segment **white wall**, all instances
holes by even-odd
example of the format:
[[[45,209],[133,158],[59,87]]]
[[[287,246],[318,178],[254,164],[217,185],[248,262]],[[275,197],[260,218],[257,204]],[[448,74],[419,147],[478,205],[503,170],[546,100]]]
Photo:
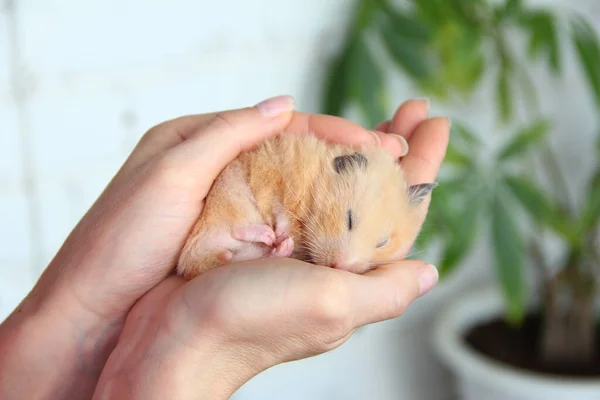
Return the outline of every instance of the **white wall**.
[[[28,290],[80,216],[87,210],[146,128],[174,116],[249,105],[269,96],[285,93],[294,95],[303,111],[317,111],[323,62],[337,47],[353,0],[305,0],[301,2],[266,0],[191,1],[187,0],[145,1],[5,0],[0,19],[0,317],[4,318]],[[489,275],[488,267],[477,262],[482,256],[474,256],[460,273],[414,304],[405,317],[366,328],[335,352],[274,368],[250,381],[234,396],[239,400],[262,399],[422,399],[441,400],[453,398],[449,376],[432,355],[428,342],[431,320],[441,305]],[[548,82],[543,94],[545,108],[555,115],[564,134],[558,137],[575,188],[583,184],[576,171],[590,164],[591,127],[594,120],[582,85],[572,68],[568,79],[562,82]],[[465,105],[456,105],[455,111],[484,132],[497,133],[490,118],[489,94],[483,86],[480,97]],[[600,7],[591,0],[580,0],[573,5],[590,13],[598,26]],[[420,96],[399,82],[393,101],[400,102],[410,96]],[[442,107],[433,103],[433,113],[442,113]]]

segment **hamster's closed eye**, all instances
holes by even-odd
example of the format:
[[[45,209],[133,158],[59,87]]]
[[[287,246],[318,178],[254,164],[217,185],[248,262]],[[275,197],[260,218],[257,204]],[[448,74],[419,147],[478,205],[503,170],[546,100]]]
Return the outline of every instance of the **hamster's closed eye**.
[[[347,213],[347,222],[348,230],[351,231],[353,227],[354,219],[353,214],[351,210],[348,210]]]
[[[388,243],[389,239],[389,237],[379,242],[376,246],[376,248],[380,248],[384,246]]]

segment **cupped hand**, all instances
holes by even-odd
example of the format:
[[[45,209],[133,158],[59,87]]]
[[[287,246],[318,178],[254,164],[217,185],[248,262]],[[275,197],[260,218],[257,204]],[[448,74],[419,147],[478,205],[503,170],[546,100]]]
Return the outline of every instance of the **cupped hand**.
[[[122,395],[132,398],[159,398],[167,394],[176,398],[194,398],[194,394],[204,393],[206,398],[227,398],[240,386],[254,375],[277,364],[326,352],[342,344],[359,326],[400,316],[414,300],[432,288],[437,281],[437,271],[422,261],[404,261],[380,267],[363,275],[359,275],[288,259],[270,259],[232,264],[209,271],[189,282],[174,276],[167,279],[140,300],[129,315],[118,346],[110,357],[99,382],[95,397],[99,399]],[[401,135],[409,141],[410,152],[402,161],[410,184],[434,181],[444,156],[448,140],[449,122],[443,118],[427,119],[427,105],[421,101],[409,101],[400,107],[392,120],[377,126],[378,130]],[[399,142],[390,135],[380,134],[380,141],[389,145],[392,152],[400,152]],[[423,219],[429,201],[423,204]]]
[[[202,201],[218,173],[242,151],[250,149],[261,141],[285,129],[300,134],[312,132],[328,140],[352,145],[375,139],[371,132],[342,118],[293,112],[292,100],[283,96],[248,108],[179,118],[156,126],[146,133],[106,189],[72,232],[30,293],[0,327],[0,381],[12,383],[10,387],[0,385],[0,397],[12,398],[11,393],[18,397],[68,399],[88,398],[118,338],[121,344],[132,338],[128,335],[120,335],[129,310],[146,293],[138,309],[139,313],[152,310],[141,305],[152,304],[156,307],[154,316],[165,317],[159,310],[167,303],[182,311],[172,315],[186,315],[185,310],[199,312],[196,308],[177,307],[177,301],[154,302],[167,289],[173,289],[174,298],[183,293],[182,282],[176,277],[165,278],[171,273],[186,238],[202,209]],[[429,182],[435,178],[445,152],[448,138],[448,121],[443,118],[427,118],[427,103],[414,100],[401,105],[392,120],[379,126],[378,141],[395,156],[404,151],[402,143],[389,133],[401,135],[409,141],[410,152],[402,161],[411,183]],[[307,273],[315,279],[320,273],[331,273],[289,260],[300,271],[321,271]],[[268,263],[250,267],[246,273],[258,274],[270,270]],[[412,284],[408,283],[408,302],[415,292],[417,275],[410,275]],[[395,274],[396,267],[376,269],[373,274]],[[140,320],[131,319],[134,313],[127,319],[130,330],[143,325]],[[241,282],[214,275],[211,282]],[[168,335],[161,343],[177,343],[175,335]],[[372,279],[372,274],[360,278],[351,277],[341,279]],[[265,311],[264,304],[256,303],[253,307]],[[230,293],[235,286],[229,286],[220,293]],[[375,316],[380,306],[371,302]],[[283,353],[301,355],[301,351]],[[366,321],[352,320],[356,325]],[[189,286],[200,285],[199,280]]]
[[[171,273],[187,236],[202,210],[203,200],[219,172],[242,151],[249,150],[263,140],[285,130],[299,134],[312,133],[331,141],[354,145],[376,139],[367,129],[339,117],[292,112],[294,101],[288,97],[276,97],[256,106],[236,110],[183,117],[163,123],[151,129],[144,135],[131,155],[99,198],[69,236],[38,284],[36,293],[52,287],[54,293],[69,294],[67,301],[102,319],[117,319],[125,315],[134,302]],[[390,130],[405,137],[410,143],[409,155],[403,160],[412,180],[424,179],[422,163],[431,163],[423,170],[432,175],[441,161],[445,133],[429,132],[431,128],[447,124],[444,118],[425,120],[427,108],[423,101],[411,101],[400,108],[390,126]],[[402,144],[391,135],[379,133],[380,144],[397,156],[403,151]],[[429,135],[439,135],[439,141],[428,144]]]
[[[420,261],[406,261],[378,268],[363,275],[310,264],[292,259],[281,258],[236,263],[211,270],[188,282],[176,276],[169,277],[140,300],[129,314],[118,344],[108,360],[97,385],[94,399],[212,399],[227,399],[242,385],[258,373],[278,364],[323,353],[340,346],[360,326],[400,316],[416,298],[431,289],[438,279],[434,268]]]
[[[56,293],[69,293],[69,301],[103,319],[114,319],[123,316],[136,300],[171,273],[187,236],[202,210],[203,200],[219,172],[240,153],[285,129],[300,134],[311,132],[332,141],[354,144],[376,139],[367,130],[342,118],[293,112],[293,100],[288,97],[276,97],[257,106],[215,113],[187,116],[163,123],[149,130],[142,138],[131,155],[96,202],[75,228],[41,278],[38,287],[52,287]],[[383,144],[392,152],[399,152],[402,146],[393,139],[384,137]]]

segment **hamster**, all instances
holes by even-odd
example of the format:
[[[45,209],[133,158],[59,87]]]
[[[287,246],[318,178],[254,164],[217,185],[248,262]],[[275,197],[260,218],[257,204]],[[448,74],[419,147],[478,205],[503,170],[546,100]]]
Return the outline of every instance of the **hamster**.
[[[288,257],[361,274],[381,264],[403,258],[408,251],[407,245],[416,237],[420,228],[420,211],[418,206],[437,184],[427,183],[408,186],[400,165],[388,152],[377,144],[363,146],[358,150],[339,144],[329,143],[312,135],[283,134],[267,140],[253,150],[241,154],[220,173],[206,197],[203,211],[194,226],[181,252],[176,271],[179,275],[189,280],[210,269],[230,263],[270,257]]]

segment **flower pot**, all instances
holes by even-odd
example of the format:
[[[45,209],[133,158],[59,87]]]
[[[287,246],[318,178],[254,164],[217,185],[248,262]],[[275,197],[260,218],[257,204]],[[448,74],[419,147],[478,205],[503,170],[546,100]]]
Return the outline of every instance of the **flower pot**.
[[[600,400],[600,378],[579,378],[555,376],[517,368],[486,356],[468,345],[464,339],[465,334],[471,327],[497,318],[503,311],[503,298],[497,290],[489,289],[484,291],[467,294],[441,314],[435,325],[433,340],[435,349],[443,361],[455,375],[459,399],[468,400]]]

